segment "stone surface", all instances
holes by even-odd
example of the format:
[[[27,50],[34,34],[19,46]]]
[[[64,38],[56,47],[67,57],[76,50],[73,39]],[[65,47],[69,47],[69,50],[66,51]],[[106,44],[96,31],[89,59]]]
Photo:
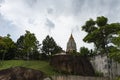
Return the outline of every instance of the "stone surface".
[[[13,67],[15,68],[11,68],[5,69],[0,71],[0,80],[44,80],[45,76],[44,73],[38,70],[30,69],[31,68],[17,67]]]
[[[56,55],[52,57],[51,60],[50,65],[54,67],[57,71],[66,73],[67,74],[73,74],[85,76],[94,76],[95,74],[94,70],[91,64],[87,58],[82,56],[67,55]]]
[[[95,77],[83,76],[70,75],[64,76],[66,75],[60,75],[56,76],[52,76],[53,80],[111,80],[107,77]]]

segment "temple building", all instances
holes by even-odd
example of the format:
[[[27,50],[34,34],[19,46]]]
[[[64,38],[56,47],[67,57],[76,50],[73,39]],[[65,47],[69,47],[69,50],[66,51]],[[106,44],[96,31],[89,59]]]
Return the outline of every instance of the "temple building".
[[[72,34],[71,35],[67,43],[66,53],[67,51],[67,53],[71,53],[75,51],[76,51],[76,44]]]
[[[76,46],[76,44],[72,34],[71,34],[69,39],[67,43],[66,51],[62,50],[64,51],[61,52],[54,55],[65,55],[70,53],[75,52],[77,51]]]

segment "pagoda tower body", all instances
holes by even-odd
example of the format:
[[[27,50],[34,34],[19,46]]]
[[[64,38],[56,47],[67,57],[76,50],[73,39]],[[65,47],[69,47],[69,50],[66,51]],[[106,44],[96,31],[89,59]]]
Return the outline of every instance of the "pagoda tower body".
[[[71,35],[67,44],[67,48],[66,51],[67,53],[71,53],[75,51],[76,51],[76,44],[72,34]]]

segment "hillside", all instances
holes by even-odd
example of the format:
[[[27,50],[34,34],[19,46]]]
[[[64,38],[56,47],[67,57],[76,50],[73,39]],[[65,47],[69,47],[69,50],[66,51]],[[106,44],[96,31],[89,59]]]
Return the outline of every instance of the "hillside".
[[[31,61],[17,60],[7,60],[9,61],[4,61],[1,63],[0,64],[0,70],[12,67],[18,66],[30,68],[35,69],[42,71],[46,74],[49,75],[54,75],[59,73],[55,72],[49,64],[48,62],[44,61],[37,61],[39,60],[35,61]]]

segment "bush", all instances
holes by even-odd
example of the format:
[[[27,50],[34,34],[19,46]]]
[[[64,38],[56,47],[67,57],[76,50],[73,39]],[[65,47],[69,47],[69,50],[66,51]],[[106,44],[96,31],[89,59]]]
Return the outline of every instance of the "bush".
[[[95,75],[100,77],[104,75],[102,74],[104,73],[97,71],[96,70]]]

